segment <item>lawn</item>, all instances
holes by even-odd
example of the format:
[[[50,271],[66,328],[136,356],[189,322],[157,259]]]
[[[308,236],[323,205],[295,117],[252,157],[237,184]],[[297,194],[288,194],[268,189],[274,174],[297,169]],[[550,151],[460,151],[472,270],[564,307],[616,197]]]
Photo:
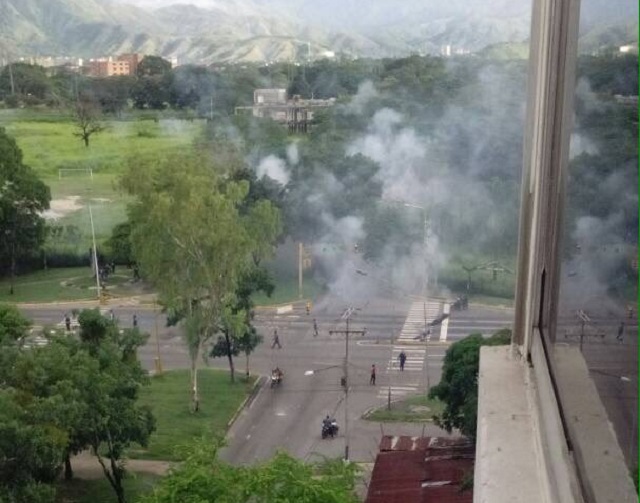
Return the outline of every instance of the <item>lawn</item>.
[[[251,390],[256,379],[252,377],[249,381],[237,374],[236,383],[231,385],[228,372],[210,369],[199,370],[200,411],[195,414],[190,411],[190,393],[189,370],[177,370],[166,372],[162,375],[152,377],[150,386],[143,389],[140,402],[150,406],[157,421],[157,431],[152,435],[148,449],[136,449],[129,452],[130,457],[142,459],[181,460],[179,448],[187,445],[196,438],[216,433],[225,434],[229,421]]]
[[[86,147],[74,134],[76,128],[72,121],[64,120],[52,122],[26,120],[17,120],[7,121],[5,125],[8,133],[15,138],[24,155],[24,162],[33,168],[43,177],[59,177],[59,168],[93,168],[94,174],[120,172],[124,161],[133,154],[143,154],[173,151],[177,148],[190,145],[202,129],[202,121],[187,121],[175,119],[163,119],[156,121],[151,120],[119,121],[113,120],[103,121],[106,130],[95,134],[91,137],[90,146]]]
[[[441,413],[445,405],[438,400],[427,399],[426,395],[416,395],[397,402],[392,402],[390,411],[386,406],[373,410],[365,415],[363,419],[379,422],[427,422],[433,420],[433,416]]]
[[[0,302],[16,303],[21,302],[46,302],[97,299],[95,279],[89,267],[87,267],[48,269],[17,277],[15,281],[13,296],[9,294],[10,282],[8,278],[0,279]],[[109,279],[106,285],[110,295],[117,296],[135,295],[141,292],[141,283],[130,283],[132,273],[121,266]]]
[[[103,477],[98,479],[76,479],[69,481],[60,481],[58,485],[58,494],[56,500],[59,503],[112,503],[116,501],[115,493],[106,478]],[[150,493],[160,476],[144,473],[139,474],[132,474],[126,478],[124,482],[125,494],[128,501],[135,502],[139,496]]]
[[[92,242],[91,228],[88,207],[92,208],[96,238],[99,244],[110,236],[112,228],[118,223],[126,220],[126,205],[129,199],[117,186],[117,177],[123,170],[124,163],[132,156],[162,153],[189,146],[202,130],[204,122],[174,119],[144,120],[103,120],[106,129],[92,136],[88,149],[74,134],[75,126],[68,116],[57,115],[38,117],[16,111],[0,111],[0,122],[15,139],[23,152],[24,162],[35,170],[51,189],[53,203],[52,210],[60,216],[55,221],[58,225],[77,227],[78,239],[73,243],[48,243],[51,249],[75,252],[82,251]],[[61,206],[70,205],[75,209],[60,210]],[[93,177],[89,175],[88,167],[92,169]]]

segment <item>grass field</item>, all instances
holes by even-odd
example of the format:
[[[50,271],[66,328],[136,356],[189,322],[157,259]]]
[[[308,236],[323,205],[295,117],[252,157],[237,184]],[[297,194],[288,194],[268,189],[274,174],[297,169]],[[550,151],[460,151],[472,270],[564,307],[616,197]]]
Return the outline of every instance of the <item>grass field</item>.
[[[154,120],[103,120],[105,130],[92,136],[89,148],[85,147],[78,137],[74,136],[75,126],[67,115],[37,113],[30,111],[2,110],[0,114],[0,126],[4,126],[9,134],[14,137],[23,152],[24,162],[33,168],[51,188],[52,198],[52,211],[58,214],[55,223],[62,226],[75,226],[78,230],[79,237],[76,243],[47,243],[50,249],[76,252],[85,250],[92,240],[88,206],[92,207],[96,237],[99,244],[110,236],[113,226],[125,220],[128,198],[117,186],[117,177],[122,172],[124,164],[133,155],[160,154],[189,146],[202,130],[204,122],[181,120],[173,118]],[[93,178],[89,178],[88,171],[64,171],[60,177],[60,169],[83,169],[92,168]]]
[[[178,148],[188,146],[202,129],[202,120],[193,122],[174,119],[160,120],[119,121],[111,120],[102,122],[106,129],[91,136],[90,147],[85,147],[78,137],[74,136],[77,127],[70,121],[50,122],[15,120],[3,120],[0,114],[0,124],[5,126],[9,134],[15,138],[24,155],[24,162],[33,168],[43,177],[58,178],[60,168],[92,168],[96,174],[120,172],[124,161],[133,154],[157,153],[172,151]]]
[[[79,267],[76,268],[48,269],[17,277],[15,282],[13,295],[9,294],[10,282],[7,278],[0,280],[0,302],[16,303],[21,302],[46,302],[91,299],[97,298],[95,281],[89,267]],[[106,284],[107,290],[111,295],[118,296],[134,295],[140,293],[140,284],[129,283],[132,273],[124,268],[119,268]]]
[[[57,487],[58,493],[56,500],[57,503],[112,503],[116,501],[115,493],[105,477],[91,480],[77,479],[69,481],[60,481]],[[151,492],[155,484],[160,478],[158,475],[146,474],[132,474],[124,480],[125,493],[127,500],[133,502],[137,501],[138,497]]]
[[[255,378],[250,378],[248,382],[238,372],[235,384],[231,384],[228,372],[202,368],[199,372],[199,385],[201,400],[199,413],[193,414],[190,410],[190,397],[189,370],[178,370],[166,372],[162,375],[152,377],[150,386],[143,389],[141,396],[141,403],[148,404],[152,409],[157,421],[157,430],[152,436],[148,449],[131,450],[129,454],[132,458],[170,460],[180,460],[180,447],[185,446],[194,439],[206,434],[225,433],[229,421],[252,388]]]
[[[424,395],[415,395],[398,402],[392,402],[390,411],[386,405],[367,414],[364,418],[371,421],[382,422],[425,422],[433,420],[433,416],[441,413],[445,405],[438,400],[430,400]]]

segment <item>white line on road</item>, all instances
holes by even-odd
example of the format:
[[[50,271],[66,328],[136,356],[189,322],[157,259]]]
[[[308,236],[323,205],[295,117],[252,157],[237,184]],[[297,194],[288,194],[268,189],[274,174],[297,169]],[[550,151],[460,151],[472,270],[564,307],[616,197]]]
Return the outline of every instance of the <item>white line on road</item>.
[[[441,327],[441,331],[439,340],[442,342],[446,341],[447,337],[447,333],[449,321],[449,317],[447,316],[443,321]],[[443,314],[445,314],[449,315],[450,313],[450,303],[446,303],[443,308]]]

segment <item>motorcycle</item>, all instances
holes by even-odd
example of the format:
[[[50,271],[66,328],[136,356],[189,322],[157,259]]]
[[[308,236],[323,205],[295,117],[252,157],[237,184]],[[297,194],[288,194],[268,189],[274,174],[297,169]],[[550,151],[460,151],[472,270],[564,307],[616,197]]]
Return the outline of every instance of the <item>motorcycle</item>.
[[[323,440],[329,437],[333,438],[337,435],[339,428],[336,420],[332,419],[331,421],[327,422],[323,422],[321,435]]]
[[[283,372],[273,371],[271,375],[270,383],[271,387],[272,388],[273,388],[281,384],[283,377]]]

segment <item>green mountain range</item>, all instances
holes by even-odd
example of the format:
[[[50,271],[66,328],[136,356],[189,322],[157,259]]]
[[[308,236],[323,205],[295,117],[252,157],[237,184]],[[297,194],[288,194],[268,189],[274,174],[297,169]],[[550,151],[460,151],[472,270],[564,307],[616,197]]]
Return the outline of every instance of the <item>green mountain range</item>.
[[[165,1],[122,0],[0,0],[0,59],[34,56],[71,56],[87,58],[129,52],[136,52],[177,58],[184,63],[303,61],[333,54],[342,54],[352,57],[382,57],[406,55],[412,53],[430,54],[475,52],[501,44],[520,46],[528,37],[529,24],[528,11],[503,0],[491,0],[494,10],[461,10],[460,0],[451,0],[450,9],[424,6],[426,2],[395,2],[376,0],[370,8],[362,10],[362,3],[343,1],[340,17],[330,10],[340,8],[340,1],[319,2],[303,0],[199,0],[204,7]],[[596,50],[601,45],[637,42],[637,21],[624,24],[615,22],[603,23],[588,30],[587,50]]]

